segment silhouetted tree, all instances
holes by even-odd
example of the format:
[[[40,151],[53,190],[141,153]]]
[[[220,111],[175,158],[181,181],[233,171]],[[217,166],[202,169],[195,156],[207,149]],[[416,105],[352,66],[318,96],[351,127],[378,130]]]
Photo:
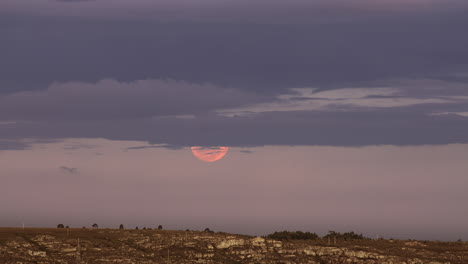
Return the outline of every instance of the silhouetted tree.
[[[143,227],[143,230],[146,230],[146,227]]]
[[[158,230],[162,230],[163,229],[162,225],[159,225],[158,228]]]
[[[94,228],[100,228],[97,226],[99,225],[95,223],[91,226]]]
[[[58,223],[57,228],[64,228],[64,225],[63,224],[59,224]]]
[[[134,229],[138,230],[139,229],[138,226]]]
[[[124,229],[124,228],[123,224],[120,224],[119,229]]]

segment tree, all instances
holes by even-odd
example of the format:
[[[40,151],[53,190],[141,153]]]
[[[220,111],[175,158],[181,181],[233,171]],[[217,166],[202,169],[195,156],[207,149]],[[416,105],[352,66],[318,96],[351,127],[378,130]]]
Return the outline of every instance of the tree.
[[[324,236],[324,238],[338,239],[348,241],[357,240],[359,240],[368,239],[361,234],[358,234],[353,231],[352,232],[348,232],[342,233],[333,231],[329,231],[327,235]]]
[[[64,228],[64,225],[63,224],[59,224],[58,223],[57,228]]]
[[[123,223],[122,225],[121,223],[119,229],[124,229]]]
[[[68,224],[65,228],[69,229],[67,228],[69,228]]]
[[[159,225],[158,228],[158,230],[162,230],[163,229],[162,225]]]
[[[267,238],[279,240],[314,240],[318,239],[318,235],[316,233],[297,231],[293,232],[289,231],[282,231],[280,232],[275,232],[272,234],[267,235]]]
[[[204,232],[213,233],[215,232],[213,231],[208,228],[207,227],[204,231]]]
[[[134,229],[138,230],[139,229],[138,226]]]
[[[97,226],[99,225],[95,223],[91,226],[94,228],[100,228]]]

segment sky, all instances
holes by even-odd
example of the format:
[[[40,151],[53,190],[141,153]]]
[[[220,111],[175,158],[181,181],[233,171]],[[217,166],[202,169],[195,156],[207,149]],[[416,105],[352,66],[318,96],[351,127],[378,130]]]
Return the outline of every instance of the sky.
[[[0,177],[0,226],[19,226],[23,221],[32,226],[55,226],[59,220],[79,227],[98,220],[103,225],[165,225],[176,229],[197,228],[252,234],[265,234],[276,230],[297,229],[316,232],[357,230],[366,234],[410,238],[451,240],[468,239],[468,213],[464,208],[468,151],[468,33],[468,3],[463,0],[329,0],[306,1],[252,0],[170,0],[2,0],[0,4]],[[228,153],[218,161],[209,163],[198,160],[190,153],[192,145],[208,148],[220,146],[229,147]]]

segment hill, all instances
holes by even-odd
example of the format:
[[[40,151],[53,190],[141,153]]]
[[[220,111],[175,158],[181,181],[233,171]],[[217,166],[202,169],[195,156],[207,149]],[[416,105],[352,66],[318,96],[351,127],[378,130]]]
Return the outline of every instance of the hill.
[[[214,264],[236,264],[251,263],[268,264],[277,263],[292,264],[296,263],[323,264],[351,263],[360,264],[448,264],[468,264],[468,244],[461,242],[409,241],[397,240],[360,240],[331,242],[320,240],[276,240],[232,234],[190,231],[141,230],[95,229],[53,229],[31,228],[24,229],[16,228],[0,228],[0,263],[28,264],[33,263],[86,263],[90,264],[99,263],[126,263],[130,264],[161,263],[183,264],[187,263]]]

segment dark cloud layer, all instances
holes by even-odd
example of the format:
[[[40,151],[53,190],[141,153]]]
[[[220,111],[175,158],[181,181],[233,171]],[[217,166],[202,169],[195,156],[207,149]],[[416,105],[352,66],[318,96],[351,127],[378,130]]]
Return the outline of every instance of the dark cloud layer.
[[[4,129],[0,132],[0,137],[13,139],[22,137],[61,138],[87,137],[92,138],[101,137],[118,140],[135,140],[148,141],[154,144],[169,144],[169,146],[218,145],[239,146],[284,145],[323,145],[348,146],[381,145],[385,144],[400,145],[446,144],[453,143],[468,143],[468,118],[451,114],[432,116],[408,112],[373,111],[353,113],[341,112],[298,112],[266,113],[257,115],[253,117],[201,117],[196,119],[178,120],[161,119],[155,120],[134,120],[120,121],[26,124]]]
[[[240,146],[285,145],[323,145],[346,146],[385,145],[413,145],[468,143],[468,85],[462,82],[451,82],[436,80],[419,80],[387,81],[386,86],[378,82],[374,88],[345,88],[337,90],[295,89],[277,96],[260,96],[240,90],[214,86],[210,84],[193,84],[177,81],[144,80],[127,83],[113,80],[103,80],[96,83],[55,83],[46,91],[23,92],[3,96],[0,100],[0,119],[3,123],[0,130],[0,138],[15,140],[30,138],[49,140],[64,138],[104,138],[118,140],[139,140],[159,145],[153,147],[177,148],[196,145],[205,146],[217,145]],[[147,145],[130,149],[148,148]],[[12,148],[11,143],[2,148]]]
[[[0,123],[0,137],[5,139],[1,149],[20,148],[27,146],[12,141],[26,138],[47,139],[97,137],[112,139],[141,140],[166,146],[215,145],[252,146],[265,145],[327,145],[356,146],[380,144],[410,145],[460,143],[467,142],[467,103],[468,65],[467,2],[459,0],[399,1],[342,0],[330,1],[253,1],[162,1],[113,1],[111,10],[109,0],[66,3],[55,1],[5,0],[0,3]],[[317,94],[335,89],[348,93]],[[303,88],[303,94],[292,92],[291,88]],[[394,90],[377,90],[382,87]]]
[[[421,4],[421,8],[396,8],[395,13],[379,16],[379,9],[365,8],[356,15],[352,4],[346,4],[341,1],[329,5],[326,13],[312,7],[307,17],[328,19],[324,21],[304,21],[300,23],[283,23],[284,19],[277,17],[274,23],[261,23],[240,18],[234,22],[218,21],[186,21],[130,20],[115,18],[108,20],[78,15],[49,17],[37,14],[5,14],[0,17],[0,32],[3,37],[1,45],[0,80],[1,92],[8,92],[29,89],[45,89],[53,82],[83,81],[94,82],[103,78],[113,78],[124,81],[152,78],[157,79],[169,78],[199,83],[208,82],[268,93],[291,87],[317,85],[325,87],[358,85],[362,82],[393,78],[442,78],[455,72],[467,70],[468,58],[465,48],[468,44],[468,37],[465,31],[468,19],[460,5],[467,5],[465,1],[444,1],[444,5]],[[251,2],[252,10],[263,10],[261,6]],[[291,10],[302,10],[288,3]],[[428,14],[425,9],[433,10]]]
[[[31,121],[48,120],[77,121],[149,118],[155,116],[172,116],[178,118],[191,118],[183,115],[193,115],[216,109],[232,107],[250,103],[261,102],[262,98],[254,94],[230,89],[217,87],[209,84],[193,84],[181,81],[165,80],[142,80],[126,83],[113,80],[102,80],[96,83],[71,82],[62,84],[58,83],[51,85],[46,91],[24,92],[7,95],[0,97],[0,120]]]

